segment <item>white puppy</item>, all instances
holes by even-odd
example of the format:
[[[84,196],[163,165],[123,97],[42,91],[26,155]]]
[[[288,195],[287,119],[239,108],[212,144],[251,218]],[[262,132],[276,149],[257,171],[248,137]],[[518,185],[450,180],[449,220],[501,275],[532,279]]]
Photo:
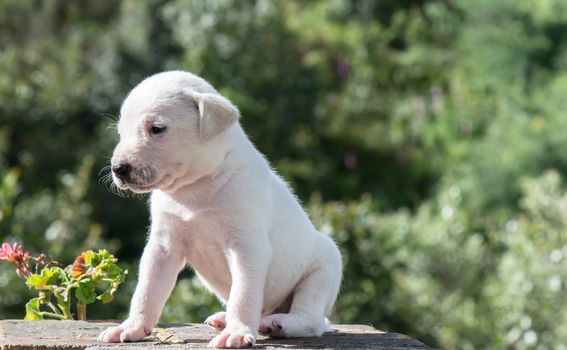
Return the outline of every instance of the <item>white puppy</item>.
[[[119,188],[141,193],[151,191],[151,232],[141,259],[138,283],[132,301],[128,319],[118,326],[107,329],[99,337],[105,342],[136,341],[147,336],[158,321],[162,309],[173,288],[179,271],[188,264],[193,268],[204,285],[226,305],[226,312],[220,312],[208,318],[206,322],[221,332],[208,345],[218,347],[251,347],[255,342],[258,332],[274,336],[320,336],[327,328],[324,317],[334,303],[340,286],[342,265],[339,251],[332,240],[315,229],[291,191],[247,138],[240,125],[238,109],[203,79],[187,72],[173,71],[154,75],[141,82],[128,96],[123,104],[118,129],[120,139],[111,161],[114,181]]]

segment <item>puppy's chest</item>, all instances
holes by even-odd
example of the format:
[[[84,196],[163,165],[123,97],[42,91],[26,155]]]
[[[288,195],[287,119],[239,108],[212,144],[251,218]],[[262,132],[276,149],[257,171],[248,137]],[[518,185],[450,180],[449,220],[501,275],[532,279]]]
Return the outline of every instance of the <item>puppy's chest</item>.
[[[200,202],[197,200],[192,201],[186,200],[182,203],[166,198],[161,198],[159,203],[152,203],[152,215],[158,221],[155,225],[159,225],[164,232],[168,232],[173,242],[180,244],[179,248],[184,250],[187,255],[188,260],[192,261],[204,254],[206,255],[215,252],[222,252],[225,248],[224,244],[228,229],[228,225],[220,209],[204,201]]]
[[[175,210],[166,210],[159,215],[167,217],[167,221],[166,225],[170,226],[168,231],[172,232],[172,234],[185,241],[191,241],[194,245],[200,241],[216,240],[212,237],[218,237],[223,235],[223,224],[222,215],[214,208],[191,208],[193,209]]]
[[[168,223],[171,227],[171,237],[177,249],[181,250],[186,259],[186,263],[199,273],[208,283],[211,288],[221,295],[226,294],[230,286],[231,279],[226,255],[227,227],[218,211],[213,208],[191,207],[185,207],[177,210],[164,211],[162,215],[168,216]]]

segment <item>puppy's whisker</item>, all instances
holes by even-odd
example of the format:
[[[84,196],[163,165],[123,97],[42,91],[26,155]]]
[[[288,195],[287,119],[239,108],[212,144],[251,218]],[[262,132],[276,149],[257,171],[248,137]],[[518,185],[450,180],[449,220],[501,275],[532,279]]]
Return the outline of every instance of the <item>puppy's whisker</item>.
[[[109,113],[101,113],[100,116],[105,119],[113,122],[117,122],[119,119],[119,117]]]
[[[113,175],[109,174],[102,178],[101,179],[101,183],[108,187],[113,184],[113,181],[112,176]]]
[[[110,171],[102,175],[100,174],[104,171],[108,170],[109,169],[105,169],[106,167],[105,168],[101,169],[102,170],[98,173],[99,179],[99,181],[103,183],[106,183],[110,180],[112,180],[112,174]]]
[[[101,172],[102,173],[106,171],[111,169],[111,165],[109,165],[111,164],[107,165],[101,168],[102,169],[98,172],[98,176],[101,176]]]
[[[132,198],[134,198],[139,199],[139,200],[144,198],[146,194],[144,193],[132,193]]]
[[[116,184],[114,182],[112,178],[112,175],[113,174],[109,173],[101,177],[100,182],[104,184],[107,188],[109,192],[120,197],[127,197],[127,192],[124,191],[118,188]]]
[[[120,197],[128,197],[127,193],[118,188],[114,183],[111,183],[110,188],[110,192]]]
[[[106,128],[117,128],[118,120],[119,122],[119,117],[108,113],[103,113],[99,115],[109,122],[109,126]]]

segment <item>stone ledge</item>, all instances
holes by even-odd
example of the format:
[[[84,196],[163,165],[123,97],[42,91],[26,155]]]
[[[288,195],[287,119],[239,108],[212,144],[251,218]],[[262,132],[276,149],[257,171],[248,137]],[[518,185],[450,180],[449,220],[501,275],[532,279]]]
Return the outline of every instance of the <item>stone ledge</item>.
[[[173,324],[165,325],[155,328],[153,334],[141,342],[116,344],[99,343],[96,338],[101,331],[117,323],[102,321],[61,321],[51,320],[41,321],[1,320],[0,325],[0,350],[9,350],[132,350],[207,349],[207,344],[217,332],[202,324]],[[430,348],[422,343],[405,335],[393,333],[386,333],[365,325],[332,325],[336,332],[332,333],[326,333],[323,337],[273,339],[260,336],[254,348],[261,349],[371,349],[397,350],[404,349],[426,350]]]

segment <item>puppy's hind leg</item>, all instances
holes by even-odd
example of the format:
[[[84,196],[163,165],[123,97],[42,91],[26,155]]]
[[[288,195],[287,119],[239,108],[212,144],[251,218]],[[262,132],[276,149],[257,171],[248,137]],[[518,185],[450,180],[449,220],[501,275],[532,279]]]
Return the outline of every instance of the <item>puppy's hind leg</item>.
[[[262,318],[260,324],[259,333],[275,337],[321,336],[328,328],[325,318],[325,315],[333,305],[339,290],[341,277],[341,264],[340,255],[336,258],[326,262],[303,278],[294,290],[293,300],[289,313],[282,313],[270,315]]]

